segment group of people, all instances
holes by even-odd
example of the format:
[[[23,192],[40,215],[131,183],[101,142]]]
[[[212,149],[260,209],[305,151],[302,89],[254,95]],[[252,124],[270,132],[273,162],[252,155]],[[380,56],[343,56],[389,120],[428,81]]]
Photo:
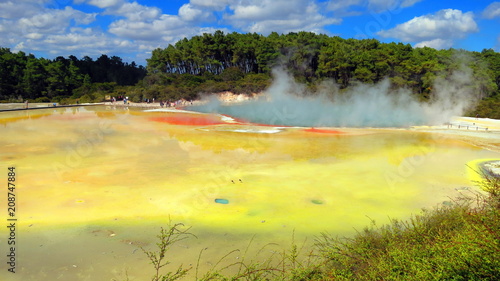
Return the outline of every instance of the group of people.
[[[171,101],[160,101],[159,103],[160,107],[175,107],[182,106],[193,105],[193,101],[191,100],[187,100],[181,99],[173,102]],[[112,97],[111,98],[111,102],[114,103],[118,101],[123,99],[123,103],[125,104],[129,104],[129,97],[123,96],[119,96],[118,98]],[[155,103],[155,99],[154,98],[150,99],[145,98],[143,101],[145,103]]]
[[[160,101],[160,107],[164,108],[163,107],[165,106],[166,107],[176,107],[180,105],[186,105],[186,104],[183,100],[179,100],[174,102],[166,101]],[[192,105],[192,102],[191,103]]]
[[[125,104],[128,104],[129,103],[129,99],[128,97],[120,96],[117,98],[113,97],[111,98],[111,102],[114,103],[118,100],[123,100],[124,105]]]

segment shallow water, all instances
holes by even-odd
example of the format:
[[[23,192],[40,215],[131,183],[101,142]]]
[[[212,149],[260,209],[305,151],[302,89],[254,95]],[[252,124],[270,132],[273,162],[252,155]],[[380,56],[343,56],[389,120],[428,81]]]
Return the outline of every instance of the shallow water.
[[[252,240],[250,248],[256,251],[271,242],[279,244],[265,253],[289,246],[293,235],[297,241],[311,240],[322,232],[347,235],[370,224],[372,219],[381,225],[391,218],[404,218],[424,207],[432,207],[450,200],[466,187],[473,189],[466,164],[477,159],[499,158],[498,153],[483,150],[452,138],[406,130],[396,130],[275,127],[243,124],[226,116],[167,112],[147,112],[135,109],[105,107],[65,108],[0,113],[0,178],[6,182],[7,167],[16,167],[17,241],[17,272],[14,276],[2,268],[1,280],[125,280],[143,280],[154,273],[146,257],[139,248],[153,249],[156,234],[170,221],[186,223],[199,238],[185,240],[172,248],[174,269],[176,264],[195,265],[201,250],[206,248],[200,263],[200,271],[208,269],[229,251],[236,249],[244,250]],[[1,233],[1,249],[7,249],[5,226]],[[229,256],[228,264],[234,262],[242,253]]]

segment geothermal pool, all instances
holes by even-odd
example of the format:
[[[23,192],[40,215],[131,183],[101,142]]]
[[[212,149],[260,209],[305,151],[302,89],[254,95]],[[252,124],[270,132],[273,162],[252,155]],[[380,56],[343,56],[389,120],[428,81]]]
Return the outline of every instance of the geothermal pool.
[[[445,204],[461,193],[476,189],[471,181],[472,173],[466,165],[477,160],[499,159],[499,153],[479,148],[450,135],[404,129],[368,129],[285,127],[254,124],[223,115],[107,106],[93,107],[59,108],[0,113],[0,179],[6,184],[8,167],[16,167],[16,274],[10,274],[3,265],[0,280],[125,280],[144,280],[153,275],[153,270],[140,247],[152,250],[161,226],[166,226],[169,221],[185,223],[197,237],[185,240],[171,249],[173,263],[165,269],[175,270],[177,264],[195,266],[200,250],[204,249],[199,271],[204,272],[231,250],[249,247],[256,251],[269,243],[275,243],[268,252],[289,247],[293,234],[300,245],[307,238],[310,244],[321,232],[342,235],[348,235],[367,226],[374,220],[379,225],[388,222],[389,218],[406,218],[422,208]],[[4,266],[7,260],[8,234],[6,227],[2,227],[0,239]],[[2,202],[5,224],[7,226],[7,191],[5,187]],[[237,253],[229,256],[225,265],[235,262],[241,256]]]

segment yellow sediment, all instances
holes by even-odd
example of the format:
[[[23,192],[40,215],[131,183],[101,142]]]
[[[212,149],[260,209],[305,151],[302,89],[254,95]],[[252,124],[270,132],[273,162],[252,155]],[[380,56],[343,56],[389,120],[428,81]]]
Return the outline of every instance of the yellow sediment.
[[[182,126],[150,121],[164,113],[102,109],[75,111],[61,109],[35,120],[8,115],[0,118],[2,135],[10,136],[0,140],[1,171],[14,165],[17,171],[16,190],[21,231],[30,235],[31,243],[48,233],[58,239],[44,242],[45,247],[52,245],[53,254],[69,255],[60,245],[69,246],[72,237],[85,241],[93,250],[109,244],[113,246],[104,252],[123,252],[123,261],[133,263],[137,256],[127,256],[139,245],[151,245],[159,226],[164,226],[169,219],[195,226],[193,231],[217,245],[219,252],[245,246],[252,234],[286,240],[294,230],[301,237],[317,235],[324,231],[341,235],[350,233],[367,225],[373,218],[379,225],[391,218],[404,218],[424,207],[435,206],[458,194],[456,189],[467,186],[473,188],[474,175],[465,165],[476,165],[475,159],[499,159],[498,153],[481,149],[450,137],[437,137],[430,133],[399,130],[366,130],[342,129],[346,134],[334,135],[305,132],[296,128],[286,128],[277,134],[258,133],[273,127],[261,127],[247,124],[243,128],[253,132],[235,133],[236,124],[209,126]],[[86,271],[96,260],[110,266],[117,260],[104,255],[86,254],[81,248]],[[179,254],[179,260],[195,262],[203,241],[192,242],[187,255]],[[24,254],[43,259],[45,252],[26,248]],[[214,199],[227,199],[229,204],[217,204]]]
[[[467,174],[470,180],[474,182],[479,182],[483,180],[483,172],[481,166],[481,164],[489,162],[500,162],[500,158],[488,158],[484,159],[476,159],[467,163]]]

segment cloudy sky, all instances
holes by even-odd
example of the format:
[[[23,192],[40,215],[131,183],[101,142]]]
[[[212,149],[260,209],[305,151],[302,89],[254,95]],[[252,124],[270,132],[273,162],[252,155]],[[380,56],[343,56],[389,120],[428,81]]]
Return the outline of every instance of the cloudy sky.
[[[145,65],[145,59],[149,58],[151,50],[159,47],[164,48],[182,38],[220,30],[227,32],[254,32],[266,35],[271,32],[286,33],[296,31],[308,31],[350,38],[375,38],[384,42],[400,42],[409,43],[416,47],[425,46],[437,48],[459,48],[475,51],[490,47],[500,52],[500,2],[481,0],[328,0],[156,0],[0,0],[0,47],[6,47],[15,52],[20,51],[51,59],[60,56],[74,55],[79,58],[87,55],[95,59],[102,54],[121,56],[126,61]]]

